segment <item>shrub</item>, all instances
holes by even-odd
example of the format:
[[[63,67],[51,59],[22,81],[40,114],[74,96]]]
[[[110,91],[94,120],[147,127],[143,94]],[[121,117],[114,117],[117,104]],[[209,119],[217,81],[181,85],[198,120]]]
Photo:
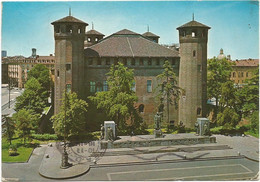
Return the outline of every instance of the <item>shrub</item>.
[[[32,134],[32,138],[38,140],[58,140],[58,136],[55,134]]]
[[[9,152],[9,156],[14,156],[18,155],[17,151],[17,147],[14,145],[10,145],[9,147],[8,154]]]

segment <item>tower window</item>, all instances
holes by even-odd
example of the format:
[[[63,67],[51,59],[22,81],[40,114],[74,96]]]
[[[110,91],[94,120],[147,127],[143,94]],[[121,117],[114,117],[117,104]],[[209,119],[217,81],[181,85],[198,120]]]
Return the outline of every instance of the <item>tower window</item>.
[[[71,64],[66,64],[66,71],[70,71],[71,69]]]
[[[197,115],[201,115],[201,108],[199,108],[201,107],[197,108]]]
[[[71,25],[67,25],[66,28],[66,32],[68,33],[72,33],[72,26]]]
[[[81,34],[82,32],[82,31],[81,27],[78,27],[78,34]]]
[[[140,65],[143,66],[144,64],[143,58],[140,58]]]
[[[98,38],[95,38],[95,42],[98,42]]]
[[[56,33],[60,33],[60,25],[56,25],[55,27],[55,31]]]
[[[186,31],[182,31],[182,36],[185,37],[186,35]]]
[[[131,64],[131,65],[135,65],[135,59],[132,59]]]
[[[91,65],[93,64],[93,59],[89,59],[88,64]]]
[[[193,53],[193,57],[197,56],[196,55],[196,51],[194,49]]]
[[[192,37],[196,37],[197,36],[197,32],[196,31],[192,31]]]
[[[110,61],[108,57],[106,60],[106,65],[110,65]]]
[[[152,92],[152,80],[147,80],[147,92],[150,93]]]
[[[87,39],[88,42],[91,42],[91,38],[89,36]]]
[[[150,58],[148,61],[148,65],[152,65],[152,60]]]
[[[140,104],[138,108],[138,109],[140,113],[144,112],[144,105],[142,104]]]
[[[95,92],[95,82],[91,81],[90,82],[90,92],[93,93]]]

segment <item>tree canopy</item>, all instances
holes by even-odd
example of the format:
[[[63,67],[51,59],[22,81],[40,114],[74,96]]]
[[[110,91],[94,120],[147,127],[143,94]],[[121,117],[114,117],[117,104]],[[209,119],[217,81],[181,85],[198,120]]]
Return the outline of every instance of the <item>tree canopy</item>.
[[[126,129],[126,121],[129,120],[131,121],[132,125],[138,125],[141,123],[142,119],[133,104],[139,100],[132,89],[134,81],[134,75],[133,70],[126,67],[121,63],[118,63],[118,65],[112,65],[108,74],[107,73],[108,78],[107,81],[109,89],[108,91],[98,92],[94,96],[90,96],[89,99],[96,104],[98,109],[104,110],[107,115],[110,119],[114,120],[115,122],[121,130]]]
[[[68,137],[73,136],[77,136],[83,132],[84,132],[86,127],[85,125],[86,121],[85,123],[86,118],[85,118],[87,110],[88,104],[83,100],[77,98],[77,94],[73,92],[68,92],[63,95],[62,103],[59,114],[53,115],[51,119],[53,123],[53,127],[56,134],[60,136],[62,136],[67,140]]]
[[[41,114],[45,106],[45,103],[42,98],[40,94],[41,92],[40,90],[42,89],[41,85],[37,79],[33,78],[32,78],[26,82],[25,86],[25,90],[16,100],[15,110],[18,111],[22,109],[25,109],[34,111],[34,113],[39,114]]]

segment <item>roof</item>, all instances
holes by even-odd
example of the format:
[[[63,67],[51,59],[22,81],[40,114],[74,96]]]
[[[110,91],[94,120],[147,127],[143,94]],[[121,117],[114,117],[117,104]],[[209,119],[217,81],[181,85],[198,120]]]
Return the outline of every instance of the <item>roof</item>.
[[[234,66],[239,66],[254,67],[258,67],[259,63],[259,59],[244,59],[246,60],[241,60],[231,61],[236,63],[235,64]]]
[[[141,35],[126,29],[125,29],[111,35],[104,39],[100,41],[100,42],[85,49],[85,56],[90,57],[179,57],[179,53],[178,51],[167,48],[154,42],[149,40],[143,36]]]
[[[210,29],[210,27],[198,22],[194,20],[191,21],[177,28],[178,29],[192,27],[200,27]]]
[[[88,24],[72,16],[69,16],[65,17],[56,21],[52,22],[51,24],[53,25],[57,23],[79,23],[83,24],[87,26]]]
[[[150,32],[144,32],[146,33],[142,34],[143,36],[148,37],[155,37],[159,38],[159,36],[154,34]]]
[[[87,30],[86,35],[100,35],[104,36],[105,35],[93,29],[88,31]]]

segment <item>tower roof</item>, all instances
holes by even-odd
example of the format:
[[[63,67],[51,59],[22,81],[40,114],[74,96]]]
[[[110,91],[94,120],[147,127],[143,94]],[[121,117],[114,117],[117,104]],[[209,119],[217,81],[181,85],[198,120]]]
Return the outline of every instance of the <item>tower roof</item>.
[[[88,31],[87,30],[86,35],[100,35],[104,36],[105,35],[93,29]]]
[[[178,31],[180,29],[183,28],[198,27],[210,29],[210,27],[198,22],[194,20],[191,21],[177,28]]]
[[[142,34],[143,36],[148,37],[154,37],[161,38],[159,36],[154,34],[150,32],[144,32],[146,33]]]
[[[83,24],[87,26],[88,24],[72,16],[69,16],[65,17],[56,21],[52,22],[51,24],[53,25],[57,23],[78,23]]]

